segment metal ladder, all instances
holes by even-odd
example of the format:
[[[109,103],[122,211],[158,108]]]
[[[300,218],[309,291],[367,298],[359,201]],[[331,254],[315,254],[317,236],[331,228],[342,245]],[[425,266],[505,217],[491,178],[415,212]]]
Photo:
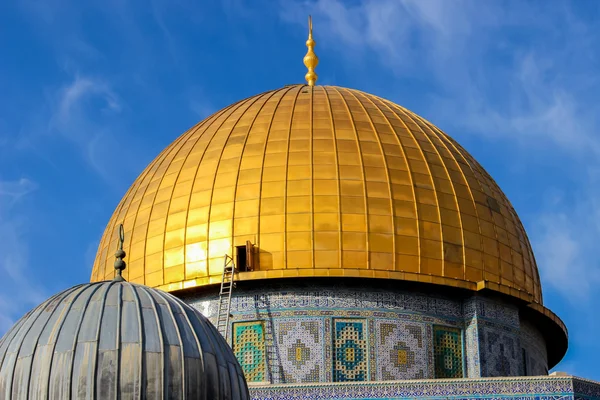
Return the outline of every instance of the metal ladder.
[[[231,299],[232,290],[235,286],[235,282],[234,282],[236,270],[233,258],[228,255],[225,255],[221,286],[220,291],[219,304],[217,318],[217,329],[227,341],[228,329],[230,315]]]

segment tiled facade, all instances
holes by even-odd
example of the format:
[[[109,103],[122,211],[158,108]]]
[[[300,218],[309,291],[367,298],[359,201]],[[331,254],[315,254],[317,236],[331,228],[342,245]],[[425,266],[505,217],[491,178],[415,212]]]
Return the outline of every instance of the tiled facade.
[[[531,376],[540,375],[546,375],[548,371],[547,353],[545,341],[539,331],[530,323],[528,321],[522,320],[520,324],[520,336],[522,349],[523,363],[523,369],[522,374]]]
[[[434,326],[434,340],[433,344],[434,354],[434,367],[435,371],[434,376],[437,378],[461,378],[464,376],[463,365],[463,351],[462,330],[458,328],[454,328],[439,326]]]
[[[510,304],[489,298],[474,296],[464,300],[447,298],[440,295],[414,292],[340,286],[315,286],[310,287],[274,286],[256,290],[238,289],[233,292],[231,307],[233,330],[231,336],[235,342],[237,324],[259,323],[264,329],[264,375],[251,374],[249,381],[263,380],[272,384],[293,384],[327,382],[391,381],[409,379],[423,379],[522,375],[525,369],[532,375],[547,367],[545,344],[536,328],[529,324],[522,333],[518,309]],[[184,296],[184,300],[212,319],[216,318],[217,296]],[[250,357],[245,355],[240,364],[254,368],[254,364],[246,362]],[[239,345],[233,342],[237,354]],[[524,351],[528,358],[524,361]]]
[[[376,379],[378,381],[413,379],[424,379],[432,375],[431,344],[430,331],[425,323],[410,322],[394,319],[380,319],[374,322],[378,333],[375,346],[378,357]]]
[[[303,382],[320,382],[325,381],[325,360],[323,339],[323,320],[318,318],[304,318],[298,319],[290,318],[278,321],[275,327],[275,335],[276,339],[274,345],[277,350],[275,352],[278,356],[278,361],[281,366],[282,381],[290,383]]]
[[[369,346],[367,339],[367,324],[365,319],[351,319],[337,318],[333,320],[334,331],[333,352],[333,378],[334,382],[368,381]]]
[[[244,372],[247,382],[264,382],[266,379],[266,357],[265,346],[264,323],[261,321],[252,321],[250,322],[237,322],[233,324],[233,340],[232,347],[237,358]]]
[[[251,397],[256,400],[307,400],[321,399],[370,400],[377,399],[388,400],[411,399],[450,399],[454,400],[475,398],[480,400],[497,399],[526,400],[587,400],[600,399],[600,383],[568,376],[566,377],[546,376],[540,377],[487,378],[469,379],[433,380],[420,380],[377,382],[363,382],[293,385],[274,385],[250,387]]]

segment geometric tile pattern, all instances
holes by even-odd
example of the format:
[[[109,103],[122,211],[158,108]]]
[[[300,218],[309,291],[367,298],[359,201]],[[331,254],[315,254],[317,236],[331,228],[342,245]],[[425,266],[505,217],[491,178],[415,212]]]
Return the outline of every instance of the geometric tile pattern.
[[[233,292],[231,305],[232,311],[240,313],[254,313],[268,306],[269,310],[336,309],[353,309],[381,311],[385,310],[406,312],[418,314],[427,314],[433,317],[438,316],[445,318],[463,318],[461,301],[441,298],[437,296],[415,292],[392,292],[374,291],[367,289],[358,290],[349,288],[335,288],[319,286],[303,289],[272,287],[267,287],[260,290],[238,290]],[[194,305],[199,311],[210,318],[215,317],[218,309],[218,297],[183,296],[184,301]],[[268,305],[260,299],[268,297]],[[210,305],[204,304],[208,300],[212,300]]]
[[[430,377],[428,371],[428,350],[425,324],[386,319],[376,321],[377,343],[377,357],[376,361],[377,369],[376,380],[426,379]]]
[[[309,284],[301,287],[270,283],[260,288],[239,289],[233,292],[231,302],[232,322],[264,320],[265,375],[264,381],[287,384],[321,382],[359,378],[365,381],[372,381],[461,376],[472,378],[487,376],[502,376],[501,371],[510,371],[511,375],[523,373],[524,349],[528,375],[539,375],[547,372],[547,358],[544,339],[537,327],[523,320],[519,321],[518,309],[502,301],[478,295],[462,300],[450,299],[439,294],[367,287],[360,288],[342,283],[338,285]],[[365,348],[363,361],[364,378],[359,372],[344,379],[335,365],[336,348],[336,323],[345,319],[353,322],[362,321]],[[184,300],[215,321],[218,308],[218,296],[183,295]],[[442,371],[439,367],[456,359],[456,368],[452,371]],[[445,327],[443,332],[450,330],[449,335],[434,336],[434,326]],[[455,347],[440,346],[441,338],[452,339]],[[420,334],[414,327],[422,327]],[[419,335],[424,346],[419,346]],[[515,348],[516,358],[512,354]]]
[[[486,376],[504,376],[518,376],[520,372],[521,360],[522,356],[521,347],[518,342],[518,338],[498,328],[492,329],[486,327],[483,331],[485,339],[484,352],[482,366],[482,373]]]
[[[233,350],[244,372],[247,382],[262,382],[266,380],[266,362],[265,343],[264,326],[262,321],[252,321],[250,322],[241,322],[233,324]]]
[[[338,384],[340,383],[320,383],[300,385],[284,385],[256,386],[250,387],[250,396],[256,400],[282,400],[335,399],[370,400],[381,399],[390,400],[409,399],[462,400],[475,398],[481,400],[503,399],[508,400],[549,400],[600,399],[600,383],[572,377],[537,376],[539,377],[486,378],[430,381],[412,380],[397,382],[361,382]]]
[[[314,318],[307,319],[303,318],[295,319],[280,319],[274,321],[276,336],[276,346],[278,353],[278,359],[282,368],[282,383],[295,383],[318,382],[323,380],[324,364],[324,350],[322,337],[323,327],[323,320]]]
[[[434,326],[434,348],[435,370],[435,378],[463,378],[463,361],[462,344],[461,329],[439,326]]]
[[[368,380],[368,349],[366,335],[366,321],[358,319],[334,319],[334,340],[333,359],[334,363],[333,370],[333,374],[334,382],[341,382],[364,381]]]
[[[479,329],[476,316],[465,320],[464,339],[465,337],[465,351],[466,373],[468,378],[476,378],[481,377],[480,352],[479,337]]]
[[[520,338],[521,346],[524,352],[524,362],[526,369],[522,373],[532,376],[540,375],[544,375],[548,373],[547,351],[545,340],[538,330],[530,323],[523,320],[520,325]]]

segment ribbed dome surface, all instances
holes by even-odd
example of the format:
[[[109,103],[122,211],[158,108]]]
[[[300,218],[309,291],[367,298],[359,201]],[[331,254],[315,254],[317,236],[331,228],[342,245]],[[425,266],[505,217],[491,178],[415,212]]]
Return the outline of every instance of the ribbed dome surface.
[[[187,131],[162,152],[136,180],[118,206],[102,238],[92,274],[92,282],[113,277],[112,254],[117,247],[117,225],[123,222],[126,230],[125,248],[130,258],[126,278],[168,291],[220,282],[224,255],[249,240],[258,248],[255,271],[239,274],[242,280],[290,277],[368,277],[428,282],[476,290],[488,288],[541,304],[542,298],[537,267],[523,227],[509,201],[486,171],[457,143],[426,120],[389,101],[358,91],[339,87],[294,85],[248,98],[222,110]]]
[[[0,398],[5,399],[141,399],[248,399],[249,395],[243,374],[232,351],[222,337],[205,317],[168,293],[135,284],[110,282],[76,286],[54,296],[24,316],[0,341]]]

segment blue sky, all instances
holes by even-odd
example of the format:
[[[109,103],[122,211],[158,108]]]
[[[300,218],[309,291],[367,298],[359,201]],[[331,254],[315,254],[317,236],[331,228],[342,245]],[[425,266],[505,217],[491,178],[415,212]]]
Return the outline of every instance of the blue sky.
[[[545,304],[564,320],[570,331],[570,349],[557,369],[600,381],[597,360],[600,356],[600,297],[595,290],[600,284],[600,141],[598,113],[600,98],[600,2],[593,0],[566,1],[322,0],[125,1],[8,0],[0,3],[0,320],[0,335],[21,315],[53,293],[89,279],[97,244],[113,209],[137,175],[166,146],[195,122],[241,98],[303,80],[307,14],[312,14],[317,45],[319,83],[351,87],[385,97],[420,114],[454,137],[479,160],[504,190],[524,222],[535,251],[543,281]]]

